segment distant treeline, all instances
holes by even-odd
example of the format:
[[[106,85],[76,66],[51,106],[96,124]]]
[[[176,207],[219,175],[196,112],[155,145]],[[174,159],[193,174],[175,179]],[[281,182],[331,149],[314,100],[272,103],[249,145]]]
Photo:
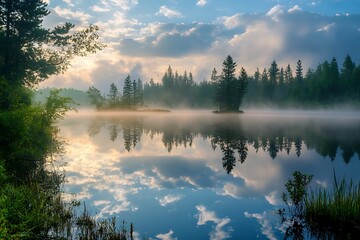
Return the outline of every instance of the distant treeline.
[[[101,94],[100,90],[99,90],[93,86],[88,89],[87,94],[91,100],[91,104],[95,105],[98,110],[116,109],[123,110],[136,110],[144,105],[143,98],[143,84],[141,79],[135,80],[131,80],[130,74],[125,78],[122,94],[119,91],[117,87],[114,83],[111,84],[109,92],[106,96]]]
[[[297,106],[310,107],[323,106],[342,103],[360,103],[360,66],[354,63],[348,54],[340,68],[335,57],[330,62],[326,61],[320,64],[314,69],[310,68],[306,71],[303,70],[302,61],[298,60],[294,71],[289,63],[286,67],[280,67],[274,59],[269,68],[264,68],[261,72],[258,68],[254,74],[247,76],[247,92],[244,96],[243,105],[260,106],[268,105],[281,107],[288,106]],[[159,83],[155,83],[152,78],[149,83],[144,83],[144,102],[151,104],[165,105],[171,107],[213,107],[216,102],[217,87],[216,80],[222,77],[222,73],[218,75],[217,70],[213,69],[210,81],[204,80],[198,83],[193,79],[191,72],[180,74],[169,66],[167,70]],[[241,68],[242,74],[246,73],[246,69]],[[238,77],[241,78],[241,72]]]
[[[62,88],[64,89],[60,89],[59,96],[64,97],[68,97],[72,99],[74,103],[78,106],[90,106],[91,102],[89,97],[86,92],[77,89],[71,88]],[[45,103],[47,98],[50,96],[51,91],[55,90],[53,89],[55,88],[44,88],[38,90],[34,92],[33,97],[33,101],[37,103]]]
[[[301,60],[298,60],[294,70],[289,63],[286,67],[280,67],[274,59],[269,66],[261,71],[258,67],[252,76],[242,67],[237,77],[233,72],[231,77],[226,76],[227,70],[235,71],[236,64],[229,55],[223,64],[223,70],[219,73],[214,67],[209,81],[195,81],[191,72],[185,71],[181,74],[173,70],[170,65],[159,82],[152,80],[143,84],[141,79],[133,80],[129,76],[125,79],[122,94],[115,84],[111,84],[108,94],[103,94],[94,87],[89,87],[88,94],[92,103],[99,109],[136,109],[143,106],[162,106],[172,108],[209,108],[227,111],[236,111],[241,105],[247,107],[251,106],[258,107],[268,106],[275,107],[301,107],[308,108],[332,106],[336,104],[350,104],[360,107],[360,65],[356,65],[348,54],[340,67],[335,57],[330,61],[324,61],[314,69],[310,68],[304,72]],[[221,103],[228,102],[229,107],[224,109]],[[233,101],[230,99],[238,99]]]

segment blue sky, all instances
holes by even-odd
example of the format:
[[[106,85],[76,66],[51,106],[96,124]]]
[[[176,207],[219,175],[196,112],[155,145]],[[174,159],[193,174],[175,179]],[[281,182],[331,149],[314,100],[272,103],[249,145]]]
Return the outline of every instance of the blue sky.
[[[106,92],[112,81],[120,86],[128,73],[135,79],[140,77],[144,81],[149,81],[152,77],[156,82],[160,80],[168,65],[180,72],[191,71],[198,82],[208,78],[213,68],[220,68],[223,60],[229,54],[233,56],[239,67],[243,67],[252,75],[258,66],[260,69],[267,68],[274,59],[282,66],[289,64],[295,66],[297,60],[302,59],[305,68],[314,67],[319,63],[336,56],[340,65],[348,52],[359,65],[360,58],[360,0],[243,0],[72,0],[47,0],[51,13],[45,20],[45,25],[49,27],[69,21],[80,27],[96,23],[100,28],[100,39],[108,45],[106,49],[95,55],[72,61],[72,67],[65,74],[52,77],[41,86],[74,87],[86,90],[91,84]]]

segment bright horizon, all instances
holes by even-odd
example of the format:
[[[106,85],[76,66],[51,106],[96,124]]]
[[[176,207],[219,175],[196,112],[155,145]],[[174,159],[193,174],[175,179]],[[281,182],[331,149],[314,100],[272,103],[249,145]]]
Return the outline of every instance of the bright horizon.
[[[72,62],[72,66],[65,74],[54,76],[42,83],[39,87],[53,87],[74,88],[85,90],[92,85],[106,92],[112,82],[120,86],[129,73],[133,79],[141,78],[146,83],[152,78],[156,81],[160,80],[169,65],[181,74],[185,71],[193,73],[195,81],[209,80],[212,69],[216,67],[219,72],[223,61],[229,53],[237,63],[239,71],[243,66],[251,76],[258,66],[261,72],[263,68],[268,68],[274,59],[283,67],[290,63],[294,71],[298,59],[302,59],[304,71],[309,67],[315,68],[319,63],[336,57],[340,68],[347,53],[356,64],[360,64],[360,7],[359,0],[318,0],[310,1],[296,0],[292,1],[276,0],[248,0],[242,1],[230,0],[226,1],[210,0],[161,0],[157,1],[141,0],[47,0],[51,14],[43,21],[46,28],[69,21],[80,27],[96,23],[100,28],[99,37],[108,47],[99,53],[76,59]]]

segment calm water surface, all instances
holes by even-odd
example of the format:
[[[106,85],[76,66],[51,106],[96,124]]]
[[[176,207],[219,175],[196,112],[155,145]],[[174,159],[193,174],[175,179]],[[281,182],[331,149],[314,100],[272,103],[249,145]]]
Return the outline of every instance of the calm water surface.
[[[81,111],[70,115],[60,123],[61,135],[67,140],[66,151],[61,161],[66,162],[65,170],[68,182],[64,186],[66,192],[72,194],[79,200],[86,203],[88,210],[98,218],[116,217],[120,221],[124,219],[129,223],[134,223],[136,234],[139,238],[146,237],[153,239],[283,239],[286,227],[280,223],[280,218],[274,211],[282,206],[281,195],[284,190],[284,184],[295,170],[314,175],[312,187],[332,187],[334,170],[337,176],[359,180],[360,160],[360,113],[342,112],[336,114],[332,112],[248,111],[242,115],[234,114],[223,115],[213,114],[209,111],[177,111],[169,113],[98,113]]]

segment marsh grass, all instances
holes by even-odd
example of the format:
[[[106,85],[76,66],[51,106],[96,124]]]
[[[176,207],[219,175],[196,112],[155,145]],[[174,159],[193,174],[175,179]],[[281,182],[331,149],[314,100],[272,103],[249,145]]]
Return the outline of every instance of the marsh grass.
[[[305,216],[306,220],[309,224],[311,232],[318,233],[323,235],[329,232],[333,233],[336,239],[340,237],[346,239],[360,234],[360,183],[354,183],[351,179],[348,183],[344,178],[338,181],[334,172],[334,183],[332,191],[330,191],[323,189],[311,190],[305,202]]]
[[[286,229],[285,238],[303,239],[306,233],[316,239],[354,239],[360,235],[360,183],[354,183],[352,180],[348,181],[344,178],[339,181],[334,173],[334,180],[333,189],[329,190],[321,188],[314,190],[309,189],[309,184],[313,176],[296,171],[293,174],[293,179],[288,180],[286,184],[287,193],[283,193],[283,201],[288,207],[287,211],[284,209],[278,210],[281,217],[282,223],[286,222],[289,227]]]

